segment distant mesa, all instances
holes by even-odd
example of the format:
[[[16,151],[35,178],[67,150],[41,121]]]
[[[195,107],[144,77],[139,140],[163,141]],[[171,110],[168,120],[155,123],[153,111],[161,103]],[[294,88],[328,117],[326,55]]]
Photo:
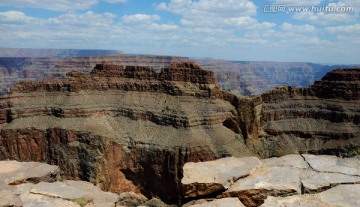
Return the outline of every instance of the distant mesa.
[[[0,48],[0,57],[17,57],[40,58],[69,58],[76,57],[97,56],[114,55],[119,54],[123,54],[123,51],[119,50],[109,50],[87,49],[40,49],[18,48]]]

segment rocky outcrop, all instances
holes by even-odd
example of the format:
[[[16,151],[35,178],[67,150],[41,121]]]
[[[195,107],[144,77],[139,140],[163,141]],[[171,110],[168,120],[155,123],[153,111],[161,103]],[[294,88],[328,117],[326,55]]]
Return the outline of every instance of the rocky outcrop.
[[[95,207],[115,207],[115,203],[119,200],[119,196],[115,194],[101,191],[99,188],[90,183],[82,181],[75,181],[69,180],[61,181],[60,174],[60,170],[58,166],[50,165],[42,163],[30,162],[4,161],[0,161],[1,166],[0,173],[0,206],[11,206],[15,207],[30,206],[78,207],[82,206]]]
[[[169,203],[180,202],[180,180],[182,176],[182,167],[186,162],[210,160],[230,155],[243,156],[252,154],[245,145],[240,128],[238,127],[237,108],[228,101],[220,98],[225,94],[214,83],[213,73],[202,69],[195,63],[176,63],[158,72],[149,67],[131,66],[117,66],[104,63],[96,66],[90,74],[75,72],[69,73],[66,77],[50,81],[30,82],[21,82],[14,85],[9,94],[1,97],[1,125],[0,158],[43,162],[59,165],[64,173],[64,178],[85,180],[96,184],[104,190],[120,193],[129,191],[140,192],[149,198],[156,196]]]
[[[16,82],[30,80],[49,80],[65,76],[67,73],[74,70],[88,73],[98,63],[104,61],[114,64],[128,66],[142,66],[151,67],[158,71],[162,68],[167,67],[173,62],[184,61],[189,61],[187,57],[158,56],[144,55],[127,55],[121,54],[121,51],[83,50],[41,50],[0,48],[0,94],[6,93],[11,86]],[[280,86],[287,85],[299,87],[307,87],[324,76],[328,72],[337,68],[341,68],[356,67],[353,65],[326,65],[296,62],[291,63],[273,62],[243,61],[232,61],[205,59],[196,59],[195,61],[200,64],[203,68],[214,72],[217,84],[223,89],[236,95],[249,96],[259,95],[267,91]]]
[[[251,144],[259,153],[263,157],[267,157],[283,155],[291,153],[306,152],[321,154],[335,154],[345,156],[350,156],[355,155],[359,152],[360,140],[360,112],[358,108],[360,99],[358,94],[359,86],[360,69],[339,69],[328,73],[322,80],[307,88],[282,87],[272,90],[253,99],[254,105],[253,119],[255,119],[257,131],[250,133],[250,138],[247,143],[249,147]]]
[[[207,161],[222,157],[235,156],[239,157],[257,155],[261,157],[269,157],[294,153],[322,153],[347,155],[356,154],[360,144],[359,136],[360,112],[357,107],[359,100],[348,95],[337,98],[330,96],[325,98],[320,95],[321,87],[314,86],[307,88],[282,87],[253,98],[236,96],[222,90],[215,84],[214,73],[204,70],[198,65],[192,62],[177,62],[158,70],[150,67],[136,66],[119,66],[107,63],[98,64],[90,73],[72,72],[59,79],[37,82],[33,81],[19,82],[12,87],[10,93],[0,97],[0,159],[9,159],[44,162],[60,166],[64,173],[64,178],[90,181],[104,190],[119,193],[131,191],[144,194],[148,198],[159,197],[167,203],[180,204],[182,191],[189,193],[187,199],[194,196],[211,194],[227,190],[227,186],[249,172],[230,174],[235,177],[225,181],[222,176],[215,175],[216,180],[223,180],[220,184],[215,184],[207,180],[199,185],[182,186],[180,182],[183,176],[183,165],[188,162]],[[265,188],[257,183],[250,175],[245,182],[223,195],[235,195],[244,191],[259,195],[259,200],[270,195],[284,195],[295,194],[300,191],[293,179],[273,186],[284,186],[281,190],[275,192],[271,187]],[[257,177],[276,183],[266,175],[276,174],[281,171],[296,175],[296,166],[273,167],[259,170]],[[327,189],[328,183],[338,182],[323,175],[312,175],[321,179],[321,184],[314,184],[310,175],[305,183],[309,192],[317,191],[313,186],[322,186]],[[210,190],[196,194],[204,186],[215,186]],[[353,76],[358,69],[342,71]],[[346,177],[347,181],[352,182],[354,177]],[[352,83],[357,80],[347,79]],[[261,189],[252,188],[259,185]]]
[[[280,157],[260,160],[261,164],[254,168],[251,161],[257,158],[251,157],[241,158],[243,162],[238,166],[236,158],[231,158],[221,159],[214,161],[199,163],[187,163],[184,167],[184,178],[182,181],[183,188],[192,185],[202,185],[206,179],[211,179],[214,177],[211,173],[216,173],[221,164],[233,166],[230,168],[222,167],[222,176],[226,175],[231,185],[225,186],[223,190],[203,195],[215,184],[221,185],[222,181],[214,179],[213,185],[195,189],[193,192],[183,191],[185,198],[192,194],[194,200],[183,206],[208,206],[217,205],[212,203],[223,202],[223,198],[232,198],[231,202],[241,201],[241,205],[249,207],[264,206],[290,206],[294,205],[309,206],[357,206],[360,202],[358,195],[359,191],[360,176],[358,172],[360,168],[360,161],[359,157],[342,159],[334,156],[320,156],[305,154],[302,155],[296,154]],[[235,169],[237,164],[239,169],[248,168],[253,168],[250,173],[233,181],[233,169]],[[208,166],[203,168],[202,176],[194,177],[202,166]],[[190,183],[188,177],[193,177]],[[219,165],[212,165],[215,161]],[[206,175],[206,171],[210,173]],[[190,169],[188,165],[192,166]]]
[[[358,197],[360,190],[360,185],[358,184],[356,185],[340,185],[321,193],[313,195],[296,195],[288,197],[282,198],[284,197],[269,197],[262,206],[263,207],[288,206],[291,207],[293,206],[314,207],[354,207],[360,205],[360,201]]]
[[[204,68],[208,70],[214,71],[217,83],[222,89],[237,95],[248,96],[256,96],[278,87],[283,86],[307,87],[311,85],[316,81],[320,79],[327,73],[337,68],[350,68],[360,66],[348,65],[328,65],[299,62],[287,62],[243,61],[233,61],[217,60],[205,59],[203,60],[195,60]]]
[[[251,171],[257,167],[261,164],[259,160],[255,157],[249,158],[238,158],[230,157],[217,160],[200,163],[196,163],[190,162],[186,163],[183,168],[184,173],[184,177],[182,179],[182,191],[185,198],[206,196],[212,194],[220,192],[226,189],[236,181],[241,178],[249,175]]]
[[[22,81],[32,81],[49,80],[65,76],[68,73],[72,71],[76,71],[88,74],[95,65],[104,61],[110,64],[113,64],[127,66],[136,66],[151,67],[158,71],[162,68],[167,67],[173,62],[186,61],[190,59],[183,57],[162,56],[140,55],[130,55],[118,54],[116,55],[90,56],[84,57],[54,58],[44,57],[40,58],[36,58],[24,56],[20,57],[0,57],[0,94],[3,94],[8,91],[11,86],[17,82]]]

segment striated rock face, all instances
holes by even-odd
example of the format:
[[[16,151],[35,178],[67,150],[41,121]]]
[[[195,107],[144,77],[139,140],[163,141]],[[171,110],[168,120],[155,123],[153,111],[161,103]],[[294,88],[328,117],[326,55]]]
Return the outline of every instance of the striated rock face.
[[[339,154],[349,156],[356,153],[360,146],[360,115],[357,88],[343,86],[357,84],[358,69],[331,72],[328,76],[339,73],[344,77],[342,83],[338,85],[329,77],[308,88],[281,87],[253,98],[235,96],[220,89],[215,83],[214,73],[203,69],[197,64],[190,62],[176,62],[159,70],[138,65],[132,66],[119,66],[106,63],[98,64],[90,73],[70,72],[63,78],[37,82],[31,81],[19,82],[12,87],[10,93],[0,97],[0,159],[8,159],[44,162],[60,166],[65,178],[90,181],[104,190],[119,193],[130,191],[143,194],[149,198],[158,196],[164,201],[178,204],[182,199],[180,195],[185,193],[187,198],[224,191],[233,182],[244,175],[237,170],[225,176],[219,168],[220,175],[214,175],[216,183],[208,180],[199,185],[190,183],[186,186],[179,181],[183,178],[183,165],[188,162],[207,161],[222,157],[233,156],[239,157],[257,155],[261,157],[270,157],[294,153]],[[244,201],[258,195],[258,200],[252,201],[256,205],[269,195],[297,194],[300,190],[296,168],[304,168],[303,164],[293,165],[273,166],[273,160],[267,168],[258,170],[256,177],[260,177],[261,182],[269,181],[280,189],[274,190],[269,182],[265,188],[250,176],[231,191],[224,193],[223,197],[237,195],[241,192],[250,192]],[[314,193],[319,185],[323,189],[328,188],[328,183],[338,183],[336,178],[309,173],[305,183],[306,191]],[[280,173],[295,175],[292,179],[277,183],[278,179],[267,176]],[[212,190],[197,191],[205,186],[213,186]],[[329,91],[328,85],[333,85],[329,95],[324,98],[325,91]],[[345,180],[353,182],[355,178],[346,176]],[[331,94],[340,92],[344,95],[338,97]],[[319,179],[320,183],[314,183],[315,178]]]
[[[190,184],[197,185],[203,185],[203,188],[197,188],[195,192],[188,193],[184,190],[184,196],[194,195],[193,200],[183,206],[216,206],[220,203],[233,202],[232,206],[236,206],[235,202],[241,201],[241,205],[249,207],[266,206],[270,206],[274,207],[281,206],[357,206],[360,204],[359,191],[360,176],[358,174],[360,167],[360,157],[342,159],[334,156],[320,156],[305,154],[302,155],[296,154],[280,157],[260,160],[260,164],[255,169],[251,162],[255,157],[247,157],[241,158],[243,162],[239,165],[235,158],[229,158],[200,163],[192,163],[193,167],[188,169],[187,163],[184,167],[184,178],[193,177]],[[229,185],[224,187],[223,191],[219,191],[205,196],[201,193],[207,190],[204,180],[213,178],[212,173],[218,172],[218,166],[223,164],[232,166],[229,168],[223,167],[221,175],[228,175],[228,180],[232,179],[233,170],[238,165],[239,169],[246,168],[253,168],[248,175],[239,178]],[[194,177],[201,166],[209,166],[204,169],[202,176]],[[190,185],[187,179],[183,179],[181,184],[185,187]],[[221,184],[221,181],[214,179],[214,183]],[[218,165],[212,165],[216,161]],[[207,176],[204,172],[210,172]],[[226,199],[233,198],[230,200],[223,200]]]
[[[187,57],[160,56],[142,55],[127,55],[121,54],[121,51],[83,50],[41,50],[0,48],[0,94],[5,94],[14,82],[29,80],[48,80],[63,77],[67,73],[74,70],[89,73],[94,65],[103,61],[114,64],[128,66],[142,66],[151,67],[158,71],[162,68],[167,67],[173,62],[184,61],[189,61]],[[196,59],[195,61],[200,64],[203,68],[214,72],[217,84],[223,89],[236,95],[240,95],[253,96],[261,94],[276,87],[287,85],[299,87],[307,87],[324,76],[328,72],[337,68],[343,68],[356,67],[353,65],[335,65],[331,66],[318,64],[293,62],[292,63],[272,62],[244,61],[207,60]],[[92,57],[82,57],[84,56],[94,56]]]
[[[360,103],[359,90],[359,86],[360,69],[339,69],[328,73],[322,80],[307,88],[281,87],[270,91],[254,98],[254,119],[257,124],[256,131],[250,134],[247,144],[250,148],[251,144],[261,157],[269,157],[301,152],[310,152],[320,154],[340,154],[346,156],[350,156],[358,153],[360,144],[360,111],[358,107]]]
[[[16,83],[11,89],[11,93],[1,97],[1,118],[0,159],[14,159],[24,161],[37,161],[59,165],[63,171],[64,178],[88,180],[105,190],[120,193],[130,191],[142,193],[148,197],[157,196],[167,202],[174,203],[180,201],[180,180],[182,176],[182,167],[186,162],[210,160],[224,156],[233,155],[237,156],[252,155],[245,145],[238,118],[239,111],[232,103],[220,97],[235,97],[220,90],[214,83],[213,73],[202,69],[194,63],[176,63],[158,72],[151,68],[136,66],[117,66],[109,64],[98,64],[90,74],[75,72],[70,73],[64,78],[49,81]]]
[[[310,87],[318,97],[325,98],[341,99],[350,100],[360,100],[360,73],[359,69],[337,69],[327,74],[323,77],[321,81],[317,81]]]
[[[337,68],[347,68],[356,67],[353,65],[333,65],[329,66],[327,65],[299,62],[282,62],[238,61],[212,60],[204,59],[206,60],[195,60],[204,68],[208,70],[214,71],[217,84],[223,89],[237,95],[256,96],[280,86],[285,86],[308,87],[321,78],[327,73]]]
[[[0,57],[0,94],[7,92],[10,87],[15,83],[20,81],[49,80],[65,76],[68,72],[75,71],[86,73],[89,73],[96,64],[104,61],[110,64],[114,64],[128,66],[142,66],[151,67],[158,71],[162,68],[169,66],[172,62],[188,61],[188,58],[181,57],[163,56],[128,55],[120,54],[115,55],[110,55],[83,57],[55,58],[44,57],[42,58],[34,58],[26,56],[18,57],[6,57],[6,55]],[[46,54],[48,51],[42,51]]]

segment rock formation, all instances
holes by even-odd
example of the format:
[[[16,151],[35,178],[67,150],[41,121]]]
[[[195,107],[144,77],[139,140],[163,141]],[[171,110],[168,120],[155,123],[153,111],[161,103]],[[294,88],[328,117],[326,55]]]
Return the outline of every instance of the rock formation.
[[[44,162],[60,166],[64,173],[64,178],[86,180],[96,184],[104,190],[120,193],[128,191],[141,192],[148,197],[158,196],[163,200],[171,203],[180,201],[180,179],[182,175],[182,167],[185,162],[209,160],[223,156],[231,155],[242,156],[252,154],[245,146],[237,121],[238,111],[230,102],[216,97],[221,95],[222,91],[215,85],[213,73],[202,69],[196,63],[175,63],[157,73],[153,68],[137,66],[117,66],[109,64],[98,64],[89,75],[71,71],[65,78],[48,81],[34,82],[28,81],[15,84],[9,94],[1,97],[1,124],[0,159],[11,159]]]
[[[104,192],[102,191],[92,184],[87,182],[67,180],[61,181],[59,166],[50,165],[41,163],[32,162],[0,161],[0,207],[6,206],[18,207],[27,206],[36,206],[69,207],[78,207],[82,206],[95,207],[114,207],[119,198],[119,196],[113,193]]]
[[[183,176],[183,165],[188,162],[206,161],[229,156],[243,157],[257,155],[261,157],[269,157],[295,153],[339,154],[346,155],[356,154],[360,146],[359,131],[360,118],[359,103],[359,69],[334,71],[309,88],[282,87],[253,98],[236,96],[220,89],[215,83],[214,73],[202,69],[199,65],[192,62],[175,62],[160,70],[139,65],[131,66],[119,66],[107,63],[98,64],[90,73],[70,72],[63,78],[38,82],[32,81],[19,82],[12,87],[10,93],[0,97],[0,160],[8,159],[43,162],[60,166],[66,179],[79,179],[92,182],[103,190],[121,193],[130,191],[144,194],[147,198],[158,197],[167,203],[178,204],[182,202],[181,192],[192,192],[186,199],[199,195],[193,190],[209,185],[213,186],[209,192],[214,193],[225,189],[235,180],[250,173],[247,169],[242,174],[232,173],[233,181],[224,180],[221,176],[215,176],[216,180],[223,180],[220,185],[215,185],[209,181],[204,186],[190,185],[182,188],[180,180]],[[284,183],[277,183],[283,187],[277,194],[295,194],[302,190],[295,185],[296,171],[285,166],[259,170],[258,175],[261,179],[276,182],[266,175],[282,172],[295,175]],[[241,191],[263,192],[259,189],[250,189],[254,183],[250,174],[246,180],[224,195],[231,196]],[[332,78],[332,73],[339,73],[342,78],[340,84]],[[307,188],[309,192],[314,190],[312,181],[308,181]],[[271,189],[266,189],[265,195],[275,195]],[[322,183],[328,182],[327,178],[323,178]],[[331,93],[342,94],[339,97]]]
[[[324,78],[308,88],[282,87],[272,90],[252,99],[254,105],[252,118],[256,124],[256,130],[249,132],[248,147],[253,146],[255,151],[263,157],[267,157],[283,155],[291,153],[308,152],[320,154],[341,154],[345,156],[355,155],[359,152],[360,140],[360,112],[358,107],[360,102],[359,89],[360,91],[360,69],[339,69],[328,73]]]
[[[184,166],[184,177],[182,181],[183,188],[188,188],[189,185],[198,186],[204,186],[201,188],[193,188],[193,191],[183,191],[183,196],[194,199],[183,207],[198,206],[204,207],[216,206],[216,203],[233,203],[232,206],[242,206],[253,207],[262,206],[266,207],[289,206],[358,206],[360,203],[359,195],[360,191],[360,157],[343,159],[333,156],[319,156],[307,154],[300,155],[296,154],[281,157],[261,160],[258,166],[254,166],[252,163],[255,157],[234,158],[225,158],[214,161],[198,163],[186,163]],[[240,169],[244,168],[251,169],[247,175],[241,177],[233,176],[236,165]],[[211,173],[207,174],[204,172],[218,172],[219,165],[232,166],[229,168],[223,167],[219,175],[223,179],[216,179]],[[225,187],[216,191],[209,191],[215,185],[223,186]],[[230,185],[224,186],[223,180],[231,180]],[[199,169],[203,168],[202,176],[199,176]],[[212,185],[210,186],[208,180],[212,180]],[[211,164],[217,162],[218,165]]]
[[[0,48],[0,94],[6,93],[11,86],[18,81],[33,80],[48,80],[65,76],[69,72],[74,70],[89,73],[94,65],[103,61],[114,64],[128,66],[142,66],[151,67],[159,72],[161,68],[166,67],[175,61],[188,61],[190,58],[182,57],[162,56],[140,55],[128,55],[120,54],[122,51],[82,50],[40,50]],[[286,85],[300,87],[306,87],[312,84],[333,69],[339,68],[356,67],[353,65],[333,65],[331,66],[318,64],[293,62],[286,63],[278,62],[236,61],[215,60],[207,59],[196,59],[195,61],[201,65],[204,69],[213,71],[218,85],[224,90],[236,95],[251,96],[259,95],[278,86]]]
[[[86,57],[56,58],[45,57],[41,58],[25,57],[4,57],[0,56],[0,92],[5,93],[15,83],[20,81],[49,80],[65,76],[68,72],[75,71],[89,73],[94,66],[98,63],[105,62],[113,64],[128,66],[142,66],[151,67],[158,71],[162,68],[169,66],[172,62],[187,61],[189,58],[167,56],[135,55],[131,55],[117,54],[119,55],[114,55]]]

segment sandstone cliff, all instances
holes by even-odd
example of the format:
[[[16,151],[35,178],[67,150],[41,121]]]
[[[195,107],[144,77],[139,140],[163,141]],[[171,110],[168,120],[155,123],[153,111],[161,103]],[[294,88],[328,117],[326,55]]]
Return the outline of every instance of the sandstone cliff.
[[[196,63],[175,63],[157,73],[153,68],[138,66],[118,66],[104,63],[96,66],[89,75],[78,72],[71,72],[64,78],[48,81],[34,82],[30,81],[17,83],[11,89],[10,93],[1,97],[1,118],[0,159],[14,159],[24,161],[36,161],[59,165],[63,171],[65,178],[88,180],[96,184],[103,189],[119,193],[127,191],[140,192],[149,197],[158,196],[167,202],[176,202],[180,200],[180,187],[179,180],[182,176],[182,167],[185,162],[209,160],[228,155],[243,156],[253,154],[246,148],[238,122],[238,109],[229,102],[220,98],[222,92],[215,84],[213,73],[202,69]]]
[[[322,80],[316,82],[311,86],[307,88],[281,87],[270,91],[254,98],[254,114],[253,119],[256,119],[257,130],[251,134],[251,139],[248,140],[248,147],[253,146],[258,153],[263,157],[276,156],[292,153],[309,152],[320,154],[338,154],[347,156],[359,152],[360,140],[360,112],[359,108],[360,100],[360,69],[339,69],[331,72],[324,76]]]
[[[6,49],[0,50],[0,94],[6,93],[11,86],[16,82],[26,80],[47,80],[62,77],[67,73],[74,70],[88,73],[95,64],[104,61],[114,64],[128,66],[142,66],[151,67],[158,71],[176,61],[188,61],[190,58],[182,57],[162,56],[140,55],[130,55],[118,54],[118,51],[101,51],[96,50],[92,51],[74,50],[50,50]],[[216,82],[222,89],[237,95],[241,95],[252,96],[259,95],[278,86],[287,85],[299,87],[306,87],[312,84],[317,80],[321,78],[328,72],[336,68],[356,67],[347,65],[325,65],[309,63],[293,62],[286,63],[282,62],[237,61],[214,60],[208,59],[204,60],[200,59],[196,59],[195,61],[201,65],[204,69],[214,71]],[[78,57],[87,54],[88,57]],[[89,57],[89,56],[99,55],[96,57]]]
[[[261,157],[269,157],[301,152],[345,154],[356,153],[360,146],[359,131],[359,78],[360,69],[335,70],[309,88],[281,87],[253,98],[235,96],[220,89],[215,83],[214,73],[202,69],[199,65],[189,62],[177,62],[160,70],[139,65],[131,66],[119,66],[105,63],[99,64],[89,73],[71,72],[62,78],[37,82],[31,81],[20,82],[13,86],[10,93],[0,97],[0,159],[12,159],[24,161],[39,161],[60,166],[65,178],[86,180],[98,185],[101,189],[119,193],[129,191],[140,192],[149,197],[158,197],[169,203],[177,203],[181,201],[181,189],[182,167],[185,163],[210,160],[231,155],[238,157],[257,154]],[[335,76],[343,77],[339,81]]]

